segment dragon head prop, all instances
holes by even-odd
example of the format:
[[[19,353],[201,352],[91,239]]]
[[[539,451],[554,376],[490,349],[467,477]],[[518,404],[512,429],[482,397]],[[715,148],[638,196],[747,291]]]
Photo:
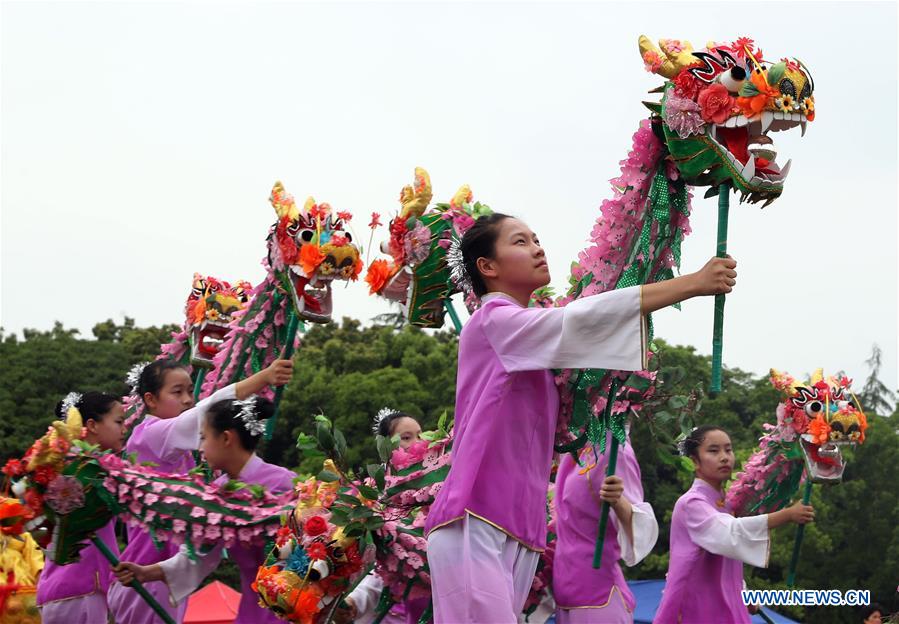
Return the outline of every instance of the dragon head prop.
[[[839,446],[864,442],[867,421],[857,402],[853,404],[849,378],[824,377],[820,368],[807,382],[798,382],[789,375],[775,370],[771,372],[772,384],[783,392],[783,399],[777,409],[778,424],[776,430],[790,438],[792,433],[799,438],[804,459],[811,479],[816,482],[839,482],[845,467]]]
[[[857,400],[850,390],[851,381],[845,377],[825,377],[819,368],[808,381],[801,382],[786,373],[771,369],[771,382],[781,393],[781,400],[776,409],[776,424],[765,424],[767,433],[760,439],[760,449],[750,457],[728,491],[727,498],[736,514],[741,516],[775,511],[788,505],[798,492],[804,471],[813,483],[839,483],[846,467],[840,446],[864,443],[867,420]]]
[[[284,188],[281,182],[276,182],[271,193],[270,200],[278,219],[272,228],[268,237],[269,263],[282,287],[291,294],[298,316],[318,324],[331,321],[332,307],[331,281],[336,280],[356,280],[362,269],[360,254],[351,234],[345,227],[352,217],[350,212],[334,212],[328,203],[316,203],[312,197],[307,199],[302,209],[298,208],[294,199]]]
[[[277,534],[274,547],[259,570],[252,588],[259,594],[260,604],[285,620],[304,623],[317,621],[323,612],[329,614],[339,603],[341,597],[352,588],[353,582],[364,570],[359,538],[347,536],[343,527],[332,524],[330,508],[338,494],[336,482],[324,483],[313,477],[297,486],[299,497],[295,509],[286,515],[284,524]],[[325,471],[336,470],[329,459],[325,464]]]
[[[233,286],[228,282],[194,273],[191,291],[185,306],[186,327],[190,345],[190,361],[192,365],[212,368],[213,359],[227,336],[230,324],[236,313],[245,307],[253,287],[249,282],[239,281]]]
[[[808,68],[800,60],[785,58],[773,63],[765,60],[751,38],[740,38],[728,44],[709,43],[701,50],[694,50],[690,43],[682,40],[660,39],[658,47],[644,35],[639,40],[639,49],[647,70],[665,78],[665,84],[654,91],[663,93],[661,103],[645,103],[657,116],[670,155],[687,184],[711,187],[707,195],[715,195],[720,184],[729,184],[746,200],[768,204],[781,195],[792,161],[780,165],[776,162],[777,149],[770,134],[799,127],[804,136],[807,123],[815,118],[814,83]]]
[[[378,259],[371,263],[365,278],[371,293],[379,295],[402,306],[404,316],[411,325],[430,328],[441,328],[444,322],[445,302],[458,289],[451,279],[451,271],[447,264],[447,254],[452,236],[461,237],[478,217],[492,212],[489,207],[473,200],[472,190],[466,185],[461,187],[448,204],[440,203],[428,208],[433,196],[430,178],[426,169],[416,167],[413,185],[404,186],[400,194],[401,209],[389,224],[390,239],[381,244],[381,249],[391,259]]]

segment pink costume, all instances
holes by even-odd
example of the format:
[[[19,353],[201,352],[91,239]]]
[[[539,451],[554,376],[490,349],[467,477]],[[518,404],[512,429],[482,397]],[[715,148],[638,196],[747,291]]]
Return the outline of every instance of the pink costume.
[[[759,567],[767,567],[770,542],[767,515],[739,518],[735,518],[722,493],[703,480],[696,479],[690,489],[678,499],[673,512],[670,536],[670,563],[661,603],[653,621],[658,624],[690,624],[710,622],[750,623],[750,616],[741,596],[743,585],[743,562]]]
[[[267,554],[264,545],[249,547],[237,546],[228,549],[228,553],[239,569],[241,580],[241,600],[235,624],[277,624],[281,622],[273,612],[258,606],[258,596],[251,586],[255,579],[259,568],[264,562]],[[218,547],[195,562],[191,561],[183,548],[172,557],[159,563],[165,572],[173,603],[186,604],[186,598],[198,588],[205,577],[216,568],[222,557],[222,548]],[[267,463],[253,453],[236,479],[250,485],[261,485],[274,494],[292,490],[295,473],[285,468]],[[226,474],[215,481],[215,485],[224,486],[229,480]]]
[[[630,441],[619,448],[615,474],[623,480],[625,498],[631,503],[633,511],[632,519],[633,543],[621,528],[615,511],[610,509],[610,520],[604,542],[601,569],[593,569],[592,562],[602,505],[599,494],[608,464],[608,453],[599,455],[599,448],[587,446],[580,452],[581,467],[567,453],[561,460],[556,480],[557,539],[553,567],[553,593],[558,607],[557,624],[578,624],[585,623],[622,624],[633,622],[634,598],[626,583],[619,562],[622,558],[627,566],[634,566],[651,551],[658,537],[658,525],[651,506],[643,500],[640,468]],[[607,450],[612,441],[610,433],[607,438]]]
[[[80,561],[59,567],[48,558],[38,580],[36,601],[40,608],[42,622],[46,624],[93,624],[106,621],[108,617],[107,596],[111,573],[108,561],[93,544],[89,543],[80,551]],[[96,532],[98,536],[117,556],[119,552],[114,530],[115,519]]]
[[[491,293],[482,298],[482,306],[469,320],[460,337],[453,461],[451,470],[428,515],[425,526],[436,622],[516,622],[525,602],[546,536],[545,504],[560,400],[551,370],[555,368],[602,368],[637,371],[643,367],[645,348],[639,286],[582,298],[562,308],[525,308],[503,293]]]
[[[136,454],[138,462],[154,462],[156,471],[173,474],[184,474],[195,466],[191,451],[198,448],[202,420],[209,406],[217,401],[235,399],[235,385],[232,384],[216,392],[174,418],[162,419],[148,414],[134,429],[126,445],[127,452]],[[154,624],[161,621],[155,613],[137,593],[113,580],[109,590],[109,607],[117,624]],[[170,543],[162,543],[160,550],[155,546],[150,535],[139,527],[128,526],[128,542],[120,560],[145,565],[156,563],[177,553],[179,547]],[[187,602],[177,607],[169,603],[166,583],[152,582],[145,584],[146,588],[177,622],[182,622]]]

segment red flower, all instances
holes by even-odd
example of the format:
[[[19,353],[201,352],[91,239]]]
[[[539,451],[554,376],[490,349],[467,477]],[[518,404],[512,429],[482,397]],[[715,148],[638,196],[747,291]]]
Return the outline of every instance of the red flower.
[[[352,218],[353,214],[347,211],[340,211],[337,213],[338,219],[339,219],[345,222],[350,222]]]
[[[317,536],[327,531],[327,522],[322,516],[314,516],[305,521],[304,530],[305,534],[311,536]]]
[[[700,106],[702,118],[707,122],[721,124],[725,122],[729,116],[732,108],[735,104],[735,100],[730,94],[727,88],[723,85],[719,83],[715,83],[702,90],[698,97],[698,102]]]
[[[277,530],[275,542],[279,548],[283,546],[293,537],[293,533],[291,529],[287,526],[283,526]]]
[[[286,216],[281,218],[278,224],[276,234],[277,243],[279,247],[285,264],[288,265],[295,264],[298,253],[298,249],[295,240],[287,232],[287,227],[290,221],[289,217]]]
[[[57,471],[50,466],[43,465],[45,466],[39,466],[34,472],[33,481],[38,484],[46,486],[57,476]]]
[[[700,91],[705,84],[696,78],[687,68],[681,71],[675,78],[673,82],[675,86],[675,94],[695,101]]]
[[[368,225],[372,230],[382,225],[379,213],[375,212],[372,212],[372,217],[370,222]]]
[[[312,543],[307,547],[306,552],[309,557],[314,560],[323,560],[327,558],[327,548],[324,543],[316,541]]]
[[[36,513],[43,513],[43,498],[35,489],[27,489],[24,495],[24,499],[27,506]]]
[[[25,466],[19,459],[10,459],[2,469],[3,473],[12,478],[22,476],[25,471]]]

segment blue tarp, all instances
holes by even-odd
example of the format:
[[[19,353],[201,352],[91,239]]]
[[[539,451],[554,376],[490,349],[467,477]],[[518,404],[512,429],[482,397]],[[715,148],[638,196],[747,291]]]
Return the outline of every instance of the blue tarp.
[[[636,600],[636,607],[634,615],[634,624],[650,624],[661,600],[661,596],[665,580],[641,580],[627,582]],[[776,624],[796,624],[796,621],[774,612],[767,608],[763,608],[764,613]],[[753,615],[751,621],[755,624],[765,624],[765,620],[759,615]]]

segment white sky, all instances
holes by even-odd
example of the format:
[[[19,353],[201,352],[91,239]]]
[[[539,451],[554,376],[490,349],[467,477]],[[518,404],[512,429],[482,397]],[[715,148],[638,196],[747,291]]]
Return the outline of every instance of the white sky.
[[[731,202],[729,250],[739,262],[738,290],[727,299],[724,363],[762,374],[772,366],[800,375],[815,368],[845,369],[861,388],[872,343],[884,349],[883,380],[897,387],[897,85],[895,3],[361,3],[2,3],[2,323],[6,331],[49,327],[57,319],[89,336],[94,322],[130,315],[141,325],[182,322],[182,309],[194,270],[227,279],[260,280],[265,235],[274,215],[266,197],[278,178],[301,201],[309,194],[356,214],[356,235],[367,242],[370,212],[394,213],[398,191],[418,164],[430,170],[437,200],[447,201],[461,183],[470,183],[478,200],[525,219],[543,240],[557,288],[563,288],[569,264],[584,243],[640,120],[648,114],[640,103],[661,79],[644,71],[636,48],[637,35],[690,39],[696,45],[751,35],[770,59],[796,55],[808,64],[815,78],[817,114],[806,135],[775,133],[780,162],[794,158],[786,193],[765,211]],[[657,335],[710,353],[712,301],[704,298],[656,315]],[[684,243],[683,270],[697,270],[714,251],[716,203],[695,198],[692,235]],[[359,283],[335,290],[335,315],[368,319],[390,308]]]

